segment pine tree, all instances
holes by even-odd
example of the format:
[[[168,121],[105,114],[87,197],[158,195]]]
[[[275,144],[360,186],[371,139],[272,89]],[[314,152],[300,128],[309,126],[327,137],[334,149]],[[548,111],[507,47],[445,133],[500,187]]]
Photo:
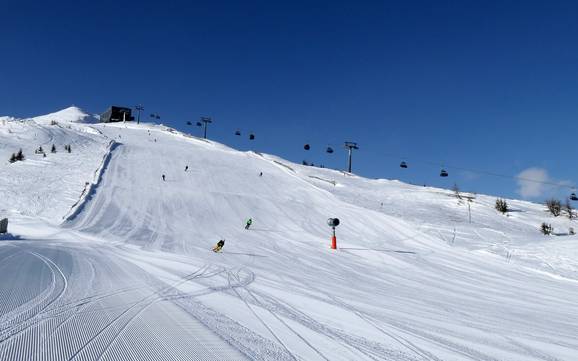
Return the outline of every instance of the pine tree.
[[[26,158],[25,157],[23,153],[22,149],[20,149],[16,155],[16,160],[21,161],[22,161]]]
[[[504,199],[498,198],[496,201],[495,206],[496,210],[497,210],[503,214],[505,214],[507,211],[508,213],[508,207],[507,203]]]
[[[553,227],[551,225],[544,222],[541,225],[541,232],[545,235],[550,235],[553,231]]]

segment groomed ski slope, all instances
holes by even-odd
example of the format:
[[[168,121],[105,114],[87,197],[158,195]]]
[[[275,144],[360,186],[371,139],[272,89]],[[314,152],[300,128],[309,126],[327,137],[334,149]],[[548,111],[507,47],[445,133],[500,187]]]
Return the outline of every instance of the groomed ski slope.
[[[18,164],[26,175],[57,179],[56,172],[77,186],[77,197],[58,195],[57,207],[39,206],[35,214],[25,213],[31,201],[26,191],[12,198],[9,206],[2,202],[0,210],[12,217],[12,234],[0,241],[0,272],[12,275],[0,284],[0,359],[75,360],[117,359],[152,360],[209,359],[220,360],[574,360],[578,351],[578,287],[577,236],[541,236],[536,229],[545,220],[564,233],[575,222],[549,216],[541,205],[509,199],[512,211],[507,218],[493,210],[494,197],[477,195],[470,201],[457,199],[448,191],[385,180],[370,180],[336,171],[297,165],[276,157],[252,152],[240,152],[217,143],[187,136],[162,126],[127,124],[73,124],[65,138],[75,140],[90,133],[94,141],[74,155],[86,168],[71,169],[66,166]],[[329,249],[330,228],[325,224],[328,217],[339,217],[337,252]],[[51,136],[56,127],[36,123],[19,125],[28,137],[36,126]],[[209,250],[221,238],[227,239],[223,252],[217,255]],[[12,176],[15,166],[2,164],[3,180]],[[249,231],[242,229],[248,216],[255,221]],[[0,194],[15,186],[1,183]]]

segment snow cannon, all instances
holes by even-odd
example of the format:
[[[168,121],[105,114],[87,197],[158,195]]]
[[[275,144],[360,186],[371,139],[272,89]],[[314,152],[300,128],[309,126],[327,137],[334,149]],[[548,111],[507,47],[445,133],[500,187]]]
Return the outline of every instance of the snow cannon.
[[[337,227],[340,223],[339,219],[337,218],[329,218],[327,222],[329,226],[333,228]]]
[[[336,244],[336,240],[335,229],[340,223],[339,219],[337,218],[330,218],[327,220],[327,224],[332,228],[332,230],[331,249],[337,249]]]

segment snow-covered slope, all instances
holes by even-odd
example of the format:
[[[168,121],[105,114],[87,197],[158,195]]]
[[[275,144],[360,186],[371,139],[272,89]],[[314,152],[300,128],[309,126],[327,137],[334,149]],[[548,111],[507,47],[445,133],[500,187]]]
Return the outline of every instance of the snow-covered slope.
[[[53,114],[25,120],[5,117],[5,126],[0,120],[0,189],[1,193],[0,210],[10,210],[24,215],[39,216],[59,222],[78,199],[86,183],[93,180],[94,172],[106,152],[108,140],[94,129],[81,124],[72,123],[89,117],[77,108],[69,108]],[[9,164],[10,154],[17,153],[22,148],[26,161]],[[65,152],[64,145],[70,145],[71,153]],[[50,152],[54,144],[55,152]],[[43,152],[37,152],[41,147]]]
[[[558,232],[566,232],[575,222],[549,216],[541,205],[509,199],[512,210],[507,217],[494,211],[494,196],[466,195],[460,200],[447,190],[413,186],[394,181],[366,179],[337,171],[301,166],[271,155],[237,151],[220,144],[184,135],[164,126],[127,124],[71,124],[71,128],[11,120],[11,133],[0,127],[0,137],[10,143],[6,155],[21,143],[10,138],[30,139],[34,133],[73,144],[71,154],[47,154],[48,166],[28,161],[2,165],[4,179],[33,177],[77,184],[76,194],[54,193],[52,204],[35,202],[30,192],[16,192],[0,207],[13,216],[12,236],[0,245],[1,268],[26,272],[0,287],[0,298],[8,301],[0,313],[9,326],[0,326],[0,358],[16,359],[17,350],[26,350],[29,359],[146,359],[379,360],[573,360],[578,351],[577,236],[542,236],[537,232],[540,222],[551,222]],[[330,217],[339,217],[338,250],[329,250],[331,231],[325,221]],[[217,255],[209,250],[220,238],[227,240],[223,252]],[[1,182],[0,194],[13,192],[18,184]],[[52,194],[52,188],[27,185],[41,196]],[[242,227],[249,216],[255,221],[248,231]],[[29,281],[30,285],[25,292],[17,287]],[[38,329],[51,336],[39,339]],[[60,339],[75,339],[65,347]],[[70,170],[71,157],[78,159]]]

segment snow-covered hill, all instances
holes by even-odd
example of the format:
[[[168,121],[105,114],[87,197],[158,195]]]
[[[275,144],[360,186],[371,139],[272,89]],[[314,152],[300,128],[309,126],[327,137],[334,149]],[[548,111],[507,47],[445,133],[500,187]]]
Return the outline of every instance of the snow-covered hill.
[[[550,222],[558,233],[566,233],[575,221],[548,215],[542,205],[508,199],[512,211],[505,217],[494,210],[495,197],[469,194],[458,200],[450,191],[385,180],[372,180],[333,170],[298,165],[271,155],[237,151],[221,144],[189,136],[163,126],[147,124],[78,124],[82,110],[68,110],[24,121],[8,118],[1,128],[0,211],[11,218],[11,234],[0,243],[0,268],[12,276],[0,285],[0,359],[115,359],[400,360],[573,360],[578,352],[578,304],[578,237],[565,235],[545,237],[537,231],[541,222]],[[328,217],[339,217],[338,250],[329,250],[331,231],[326,222]],[[7,158],[21,147],[28,160],[9,164]],[[209,251],[219,238],[227,240],[222,254]],[[248,231],[243,226],[249,216],[255,221]],[[48,157],[32,152],[41,144]],[[62,145],[71,143],[72,153],[62,152]],[[48,152],[52,142],[59,148],[56,155]]]

